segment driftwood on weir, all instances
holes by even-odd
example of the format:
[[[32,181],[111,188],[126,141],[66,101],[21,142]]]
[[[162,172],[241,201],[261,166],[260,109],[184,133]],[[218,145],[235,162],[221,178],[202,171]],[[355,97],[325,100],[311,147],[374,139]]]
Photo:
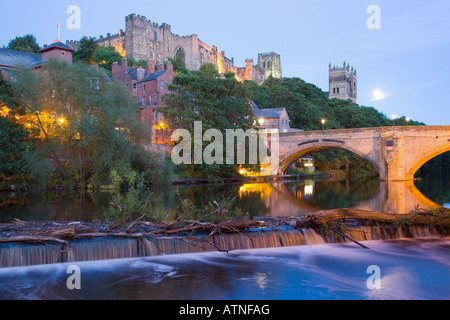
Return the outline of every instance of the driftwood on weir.
[[[379,212],[365,211],[353,209],[336,209],[332,210],[322,211],[305,216],[305,223],[309,226],[313,227],[322,226],[333,221],[354,219],[353,220],[378,223],[400,224],[421,225],[425,225],[439,227],[450,227],[450,217],[449,210],[442,209],[437,212],[433,212],[424,210],[414,210],[417,212],[413,212],[404,215],[383,213]]]
[[[450,228],[450,210],[443,209],[433,212],[421,210],[404,215],[365,211],[350,209],[337,209],[317,212],[301,217],[266,217],[262,219],[258,219],[247,216],[241,219],[225,221],[223,217],[226,211],[219,209],[197,220],[183,220],[179,218],[174,221],[158,223],[144,220],[146,215],[141,215],[138,219],[125,223],[112,225],[99,222],[95,223],[79,222],[28,222],[17,220],[10,224],[0,224],[0,243],[31,243],[54,242],[65,244],[75,240],[110,237],[115,238],[143,238],[166,239],[177,239],[190,242],[204,242],[214,245],[218,250],[227,252],[232,250],[221,250],[214,244],[214,236],[218,234],[246,232],[249,228],[274,228],[283,226],[318,229],[337,221],[349,221],[365,223],[388,223],[395,226],[403,224],[431,226],[435,227]],[[213,215],[218,216],[220,223],[214,223],[207,220]],[[201,240],[193,235],[204,234]]]

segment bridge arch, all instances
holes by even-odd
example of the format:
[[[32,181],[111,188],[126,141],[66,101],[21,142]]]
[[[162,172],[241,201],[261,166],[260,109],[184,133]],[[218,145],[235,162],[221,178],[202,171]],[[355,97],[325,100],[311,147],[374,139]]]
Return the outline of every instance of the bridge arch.
[[[406,180],[413,180],[416,173],[419,169],[429,161],[434,158],[438,156],[447,152],[450,152],[450,143],[443,145],[439,147],[433,149],[423,154],[418,154],[417,158],[415,158],[412,166],[406,170]]]
[[[339,141],[333,141],[314,141],[306,143],[300,143],[298,147],[291,151],[287,154],[282,155],[280,159],[279,166],[278,174],[283,175],[290,166],[296,161],[303,156],[309,154],[325,150],[332,149],[341,149],[349,151],[357,155],[371,163],[378,172],[381,177],[384,172],[384,168],[380,167],[379,162],[370,155],[366,154],[355,148]]]

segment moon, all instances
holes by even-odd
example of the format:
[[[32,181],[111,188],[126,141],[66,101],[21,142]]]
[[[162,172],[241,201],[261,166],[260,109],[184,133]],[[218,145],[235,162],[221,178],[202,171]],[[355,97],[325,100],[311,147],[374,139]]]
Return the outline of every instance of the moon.
[[[381,90],[377,89],[373,91],[373,97],[374,101],[376,101],[381,100],[385,98],[385,95]]]

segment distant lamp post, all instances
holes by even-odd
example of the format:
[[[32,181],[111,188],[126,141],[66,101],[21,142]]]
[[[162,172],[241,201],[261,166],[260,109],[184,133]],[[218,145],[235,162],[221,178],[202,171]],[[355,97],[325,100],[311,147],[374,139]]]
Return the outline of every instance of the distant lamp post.
[[[322,131],[324,131],[326,122],[326,119],[322,119],[321,121],[322,125]]]
[[[397,117],[394,113],[394,115],[392,115],[393,123],[393,134],[395,137],[395,133],[396,121]]]

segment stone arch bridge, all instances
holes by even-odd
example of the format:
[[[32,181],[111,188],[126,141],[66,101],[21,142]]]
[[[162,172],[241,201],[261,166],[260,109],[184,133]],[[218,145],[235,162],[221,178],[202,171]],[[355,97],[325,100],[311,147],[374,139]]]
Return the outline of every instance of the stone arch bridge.
[[[387,127],[331,130],[289,133],[280,134],[279,144],[280,148],[279,157],[279,166],[277,174],[282,175],[292,163],[305,155],[322,150],[336,148],[348,150],[360,156],[373,164],[379,173],[381,181],[408,181],[414,179],[414,174],[428,161],[437,156],[450,150],[450,126],[409,126],[407,127]]]

